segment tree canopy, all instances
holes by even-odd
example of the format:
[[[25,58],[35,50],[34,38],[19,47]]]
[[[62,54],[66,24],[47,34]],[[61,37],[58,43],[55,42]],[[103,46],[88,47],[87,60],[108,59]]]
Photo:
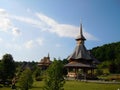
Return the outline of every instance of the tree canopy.
[[[102,46],[93,48],[91,51],[94,56],[101,62],[101,65],[104,69],[105,67],[110,69],[108,70],[112,73],[120,73],[120,42],[115,42],[117,43],[106,44]]]
[[[54,60],[53,62],[47,70],[46,75],[45,81],[45,85],[43,90],[64,90],[63,86],[65,82],[64,79],[63,69],[63,65],[61,61],[59,60],[60,61]]]
[[[106,44],[102,46],[96,47],[91,50],[92,54],[100,61],[103,62],[101,61],[106,61],[107,60],[112,61],[116,59],[120,58],[120,42],[115,42],[117,43]]]
[[[7,54],[3,55],[3,57],[0,63],[0,70],[2,75],[2,79],[10,79],[14,77],[15,71],[15,63],[11,54]]]
[[[19,85],[21,89],[22,90],[29,90],[30,87],[31,89],[33,82],[32,73],[30,69],[28,68],[26,68],[22,73],[19,79]]]

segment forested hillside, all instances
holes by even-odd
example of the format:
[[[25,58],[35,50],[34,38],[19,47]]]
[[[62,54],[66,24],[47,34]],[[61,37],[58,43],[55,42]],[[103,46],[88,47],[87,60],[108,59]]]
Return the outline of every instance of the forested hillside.
[[[91,50],[91,52],[101,63],[101,68],[109,68],[110,72],[113,73],[120,73],[120,42],[114,42],[116,43],[106,44],[105,45],[98,47],[96,47]]]

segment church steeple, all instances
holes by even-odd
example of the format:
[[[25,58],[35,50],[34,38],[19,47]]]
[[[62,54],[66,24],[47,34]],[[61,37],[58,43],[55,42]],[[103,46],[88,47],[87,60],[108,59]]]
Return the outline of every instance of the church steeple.
[[[84,40],[82,41],[86,40],[84,36],[83,35],[82,26],[82,22],[80,25],[80,33],[78,37],[76,38],[77,42],[79,40]]]
[[[80,24],[80,35],[82,38],[83,34],[82,29],[82,24]]]
[[[84,44],[85,39],[86,40],[84,36],[83,37],[82,25],[81,23],[80,26],[80,32],[77,38],[76,37],[77,45]]]
[[[48,57],[50,60],[50,56],[48,52]]]
[[[73,53],[72,53],[68,59],[69,60],[74,59],[74,60],[78,59],[79,60],[80,59],[91,60],[91,57],[88,52],[84,44],[85,39],[86,40],[84,36],[83,35],[82,28],[82,24],[80,24],[80,32],[77,38],[76,39],[77,44],[75,49]]]

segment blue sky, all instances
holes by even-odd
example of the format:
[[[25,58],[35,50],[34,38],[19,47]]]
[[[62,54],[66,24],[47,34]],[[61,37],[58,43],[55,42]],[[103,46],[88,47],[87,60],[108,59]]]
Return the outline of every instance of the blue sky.
[[[87,40],[86,40],[85,44],[87,49],[92,49],[93,47],[100,46],[104,44],[120,41],[120,1],[118,0],[0,0],[0,55],[1,59],[4,54],[8,53],[12,54],[15,61],[38,61],[45,56],[47,56],[49,52],[52,60],[55,56],[55,58],[61,58],[61,59],[65,58],[72,53],[76,45],[75,37],[79,34],[80,23],[82,22],[83,26],[83,33]]]

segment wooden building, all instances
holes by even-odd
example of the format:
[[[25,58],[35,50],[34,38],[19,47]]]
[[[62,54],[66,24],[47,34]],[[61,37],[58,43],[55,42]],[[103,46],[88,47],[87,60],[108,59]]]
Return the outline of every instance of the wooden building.
[[[52,62],[51,60],[50,62],[50,57],[48,53],[48,56],[43,58],[43,60],[42,58],[40,62],[38,62],[38,66],[43,70],[46,70]]]
[[[80,31],[79,35],[76,39],[77,44],[74,51],[68,58],[69,63],[65,65],[66,70],[67,68],[68,74],[67,76],[69,77],[80,78],[88,79],[86,78],[91,77],[93,76],[94,69],[96,68],[96,64],[97,64],[100,62],[92,56],[90,52],[90,51],[87,50],[84,44],[84,43],[86,39],[83,35],[82,28],[82,23],[80,27]],[[87,74],[89,73],[90,75]]]

